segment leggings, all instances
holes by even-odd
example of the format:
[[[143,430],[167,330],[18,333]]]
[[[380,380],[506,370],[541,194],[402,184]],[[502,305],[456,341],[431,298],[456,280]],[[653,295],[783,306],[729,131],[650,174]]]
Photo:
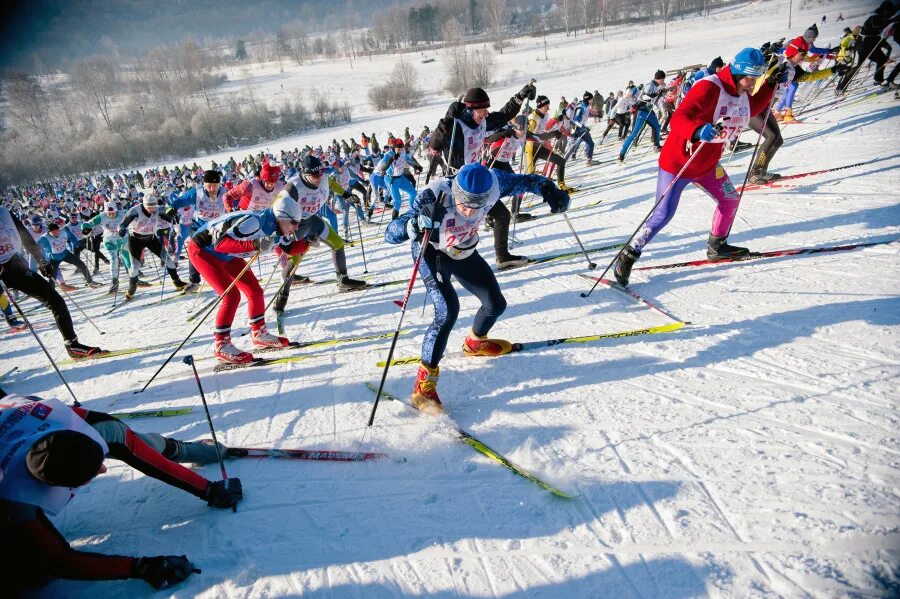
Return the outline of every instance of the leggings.
[[[120,238],[104,242],[104,246],[110,254],[109,265],[111,279],[116,281],[119,277],[120,261],[124,265],[126,272],[130,272],[131,262],[130,256],[126,249],[127,240]]]
[[[58,328],[65,341],[73,341],[77,339],[70,314],[64,300],[54,288],[52,284],[35,272],[29,269],[27,262],[21,255],[16,255],[2,265],[2,271],[0,271],[0,279],[8,288],[16,289],[36,299],[52,312]]]
[[[406,194],[410,207],[416,198],[417,194],[414,184],[409,181],[404,175],[396,175],[392,177],[390,184],[390,190],[392,201],[394,211],[399,211],[402,205],[403,199],[403,194]]]
[[[234,286],[225,294],[226,290],[241,272],[248,263],[242,258],[223,260],[210,252],[200,248],[192,238],[187,245],[189,259],[204,279],[222,298],[216,315],[215,328],[215,339],[220,340],[230,337],[230,331],[242,294],[248,299],[248,313],[251,329],[256,330],[265,325],[264,318],[265,303],[262,289],[251,269],[247,269]]]
[[[794,97],[798,87],[798,83],[795,81],[791,81],[787,86],[783,94],[776,107],[779,112],[787,108],[792,107]]]
[[[471,331],[480,336],[486,335],[506,308],[507,304],[492,269],[477,251],[462,260],[456,260],[437,250],[430,243],[426,248],[419,269],[428,294],[434,306],[434,319],[426,331],[422,345],[421,362],[432,368],[437,366],[445,352],[449,336],[458,317],[460,307],[458,295],[451,282],[451,276],[456,278],[460,285],[479,299],[481,305],[475,316]],[[418,256],[421,245],[418,241],[411,244],[414,259]]]
[[[624,158],[627,154],[628,150],[642,130],[644,126],[649,125],[652,131],[653,143],[656,147],[659,147],[660,137],[660,127],[659,122],[654,112],[645,110],[639,110],[632,132],[625,141],[622,148],[619,153],[620,158]]]
[[[99,270],[99,264],[101,260],[109,265],[110,261],[101,251],[101,247],[104,243],[101,235],[91,235],[87,240],[88,247],[94,254],[94,271]]]
[[[710,234],[717,237],[727,237],[738,209],[740,198],[730,179],[722,166],[718,165],[708,173],[694,179],[680,178],[666,196],[660,201],[661,194],[667,189],[674,179],[676,175],[662,169],[658,171],[656,196],[657,206],[649,218],[632,241],[631,247],[639,252],[667,225],[677,210],[681,195],[687,184],[692,182],[710,196],[716,203]]]
[[[54,273],[58,272],[60,264],[64,262],[74,265],[81,274],[87,283],[92,283],[93,281],[90,273],[86,265],[77,256],[68,251],[65,255],[58,259],[51,259],[48,261]]]
[[[589,128],[582,125],[577,128],[575,132],[575,139],[577,140],[571,147],[566,154],[565,157],[567,159],[574,155],[581,143],[585,143],[587,159],[590,160],[593,158],[594,147],[594,143],[590,133]]]
[[[436,175],[437,168],[440,166],[442,172],[442,176],[446,176],[448,169],[447,164],[441,153],[430,154],[429,165],[424,183],[427,185],[431,177]]]
[[[749,125],[751,129],[758,133],[762,133],[763,139],[761,144],[755,161],[752,166],[752,170],[763,173],[766,172],[771,159],[783,144],[783,140],[778,123],[774,116],[770,113],[764,123],[762,114],[751,118]]]
[[[630,123],[630,117],[628,113],[621,113],[623,114],[618,114],[612,119],[608,120],[608,125],[602,137],[605,138],[609,132],[614,126],[618,125],[618,139],[624,139],[627,135]]]
[[[556,166],[557,181],[564,184],[566,159],[545,146],[540,145],[535,153],[532,155],[534,145],[531,141],[526,144],[526,165],[525,174],[534,174],[536,163],[538,160],[543,159]],[[532,148],[527,147],[531,144]]]
[[[342,210],[342,218],[345,235],[349,237],[348,233],[349,229],[349,217],[351,206],[355,208],[357,215],[358,221],[365,221],[365,216],[362,207],[356,202],[347,200],[340,196],[337,197]]]
[[[180,259],[186,241],[192,234],[192,224],[178,224],[178,230],[177,243],[175,253],[175,262],[178,263]]]
[[[166,251],[159,237],[155,236],[135,235],[133,234],[128,237],[127,244],[127,248],[130,255],[131,263],[129,271],[129,275],[131,279],[130,286],[136,285],[139,272],[142,266],[142,259],[144,248],[148,250],[159,257],[164,264],[173,283],[180,284],[181,280],[176,269],[176,265]]]

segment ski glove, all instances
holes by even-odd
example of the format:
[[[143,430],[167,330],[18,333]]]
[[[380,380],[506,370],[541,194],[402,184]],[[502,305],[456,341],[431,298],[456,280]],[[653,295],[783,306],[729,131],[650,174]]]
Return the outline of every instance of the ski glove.
[[[207,487],[205,498],[208,502],[208,506],[219,508],[230,508],[237,504],[242,498],[242,485],[239,478],[228,478],[230,479],[219,481],[210,481]]]
[[[117,232],[119,237],[123,238],[127,236],[127,229],[124,227],[120,227]]]
[[[257,250],[262,254],[269,252],[273,248],[275,244],[275,238],[268,236],[263,236],[253,240],[253,247]]]
[[[540,190],[544,201],[548,203],[553,214],[563,213],[568,209],[570,201],[570,197],[568,193],[560,189],[549,180],[541,184]]]
[[[849,69],[849,65],[844,64],[840,63],[836,63],[832,68],[833,73],[836,75],[841,75]]]
[[[787,82],[787,68],[788,70],[787,63],[783,63],[774,69],[767,79],[767,83],[773,87],[779,84]]]
[[[49,263],[45,261],[43,261],[38,264],[38,269],[41,274],[48,279],[53,280],[54,274],[53,270]]]
[[[432,204],[427,204],[420,207],[419,214],[417,218],[417,229],[422,232],[428,229],[438,229],[443,219],[446,214],[446,210],[442,204],[437,202]]]
[[[464,118],[468,110],[464,103],[458,101],[451,104],[448,110],[447,116],[454,119],[460,119]]]
[[[536,88],[533,84],[529,83],[522,88],[516,95],[519,100],[523,102],[527,99],[533,101],[536,97]]]
[[[193,573],[200,573],[186,557],[187,556],[163,556],[139,558],[135,564],[134,573],[136,577],[141,578],[156,589],[163,589],[187,579]]]
[[[713,140],[718,133],[717,129],[712,123],[708,123],[696,129],[693,135],[693,139],[696,141],[703,141],[708,142]]]

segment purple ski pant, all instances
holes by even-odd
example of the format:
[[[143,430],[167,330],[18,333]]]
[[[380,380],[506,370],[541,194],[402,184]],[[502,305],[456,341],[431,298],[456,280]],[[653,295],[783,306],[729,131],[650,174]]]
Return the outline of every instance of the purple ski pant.
[[[737,191],[722,166],[718,165],[708,173],[693,179],[680,178],[664,198],[660,202],[660,197],[672,183],[676,175],[662,169],[658,170],[656,198],[658,204],[649,218],[639,231],[630,245],[638,252],[648,243],[669,223],[676,211],[683,191],[689,183],[693,183],[705,192],[717,203],[710,231],[711,235],[718,237],[727,237],[737,212],[740,201]]]

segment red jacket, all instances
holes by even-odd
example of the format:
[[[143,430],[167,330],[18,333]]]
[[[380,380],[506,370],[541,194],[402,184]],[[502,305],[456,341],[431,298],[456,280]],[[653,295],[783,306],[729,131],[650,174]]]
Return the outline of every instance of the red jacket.
[[[720,88],[715,84],[705,79],[694,84],[674,113],[670,123],[671,131],[665,142],[658,162],[661,169],[676,175],[690,158],[691,154],[686,147],[696,150],[699,143],[690,141],[697,128],[717,120],[714,114],[719,98]],[[696,178],[710,172],[717,164],[727,143],[707,143],[702,148],[682,176],[688,179]],[[751,117],[760,114],[768,108],[774,89],[766,81],[756,94],[749,97]],[[725,92],[737,98],[736,86],[729,69],[726,65],[716,76],[722,83]]]

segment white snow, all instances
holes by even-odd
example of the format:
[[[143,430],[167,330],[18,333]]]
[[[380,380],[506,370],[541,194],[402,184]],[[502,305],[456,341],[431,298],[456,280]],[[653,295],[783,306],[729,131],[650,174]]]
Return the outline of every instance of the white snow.
[[[445,435],[438,423],[383,400],[373,429],[364,427],[374,395],[362,383],[378,382],[390,339],[306,350],[311,359],[278,366],[201,377],[219,438],[229,445],[375,450],[408,460],[349,464],[267,460],[228,461],[228,474],[242,478],[246,496],[236,514],[210,509],[197,499],[115,462],[71,503],[56,523],[77,548],[112,554],[144,555],[187,554],[204,572],[169,591],[173,596],[443,596],[504,597],[886,596],[898,593],[900,446],[897,382],[900,374],[898,243],[864,249],[685,269],[635,271],[631,288],[691,325],[675,333],[566,345],[489,360],[448,357],[443,361],[439,391],[458,425],[545,480],[580,497],[560,500]],[[787,174],[864,162],[863,166],[796,180],[796,186],[746,193],[730,241],[758,251],[900,239],[897,183],[899,106],[891,93],[809,115],[807,124],[789,126],[771,170]],[[762,21],[766,2],[706,23],[697,19],[670,25],[670,50],[633,55],[647,40],[600,42],[596,37],[550,48],[572,70],[538,77],[540,91],[553,97],[599,86],[604,94],[630,79],[647,80],[655,69],[708,60],[783,34],[784,12]],[[586,261],[577,257],[500,274],[498,279],[510,306],[491,333],[519,342],[664,325],[668,319],[603,286],[584,300]],[[160,381],[138,396],[131,392],[163,362],[169,349],[65,366],[63,372],[86,408],[104,411],[194,404],[191,416],[128,421],[135,428],[192,440],[209,436],[194,380],[187,377]],[[579,186],[633,174],[624,184],[573,196],[573,209],[602,198],[600,206],[571,212],[571,220],[588,249],[623,242],[651,206],[656,169],[652,154],[623,168],[609,164],[588,171],[581,159],[569,170],[568,183]],[[400,286],[336,295],[330,285],[294,288],[287,318],[288,336],[302,340],[391,332],[397,323]],[[72,309],[82,341],[119,349],[180,340],[194,326],[183,321],[190,298],[157,304],[158,287],[140,291],[134,306],[100,319],[110,300],[97,292],[78,292],[73,297],[107,334],[99,335]],[[713,205],[700,191],[689,187],[673,222],[648,246],[638,266],[702,258]],[[564,220],[553,216],[517,226],[518,251],[534,256],[576,248]],[[412,269],[409,248],[371,240],[365,245],[369,272],[377,280],[405,279]],[[47,595],[148,597],[152,590],[142,582],[59,582],[46,588]],[[395,355],[416,355],[432,313],[417,283]],[[50,369],[13,376],[1,384],[7,391],[70,399]],[[30,335],[4,336],[3,371],[46,364]],[[370,117],[366,131],[432,123],[447,101],[436,97],[420,112]],[[333,277],[327,249],[313,248],[299,271],[319,281]],[[447,351],[457,352],[479,303],[461,290],[462,311]],[[415,367],[397,366],[389,374],[387,390],[404,396],[411,390]],[[284,147],[358,133],[358,124],[284,142]],[[213,325],[208,321],[185,350],[207,358]],[[842,9],[849,26],[868,6],[828,6],[829,22]],[[51,327],[39,333],[56,358],[64,357],[58,334]],[[739,185],[750,156],[738,154],[727,169]],[[522,39],[500,64],[534,58]],[[819,8],[795,22],[795,35],[826,11]],[[350,273],[363,274],[361,253],[349,249]],[[830,23],[820,39],[835,39],[844,23]],[[487,232],[479,249],[490,262],[494,254]],[[591,256],[603,269],[615,253],[608,251]],[[618,148],[607,142],[599,156],[607,161]],[[188,369],[176,358],[163,375]],[[503,99],[520,84],[490,92]],[[234,328],[246,327],[243,303]],[[203,475],[218,478],[218,466],[206,466]],[[262,266],[263,282],[273,268],[269,259]]]

